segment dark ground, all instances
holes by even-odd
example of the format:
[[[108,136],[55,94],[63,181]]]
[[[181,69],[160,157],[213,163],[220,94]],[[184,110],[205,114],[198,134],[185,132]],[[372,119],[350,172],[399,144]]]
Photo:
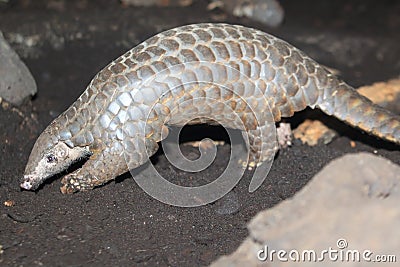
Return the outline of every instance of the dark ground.
[[[206,265],[224,254],[231,253],[247,235],[246,223],[259,211],[273,206],[296,193],[328,162],[344,154],[359,151],[374,152],[400,165],[400,153],[397,147],[367,136],[315,111],[298,113],[291,122],[295,125],[311,114],[330,122],[341,135],[330,144],[313,147],[297,144],[280,152],[266,181],[254,194],[247,191],[250,174],[246,174],[230,196],[240,207],[234,214],[221,214],[221,205],[226,204],[226,200],[196,208],[179,208],[166,205],[145,194],[132,179],[122,179],[92,191],[63,196],[59,191],[60,179],[48,182],[37,193],[19,190],[19,181],[36,137],[51,120],[70,105],[81,93],[94,75],[110,61],[141,41],[162,30],[188,23],[214,21],[220,11],[207,11],[205,4],[200,3],[188,8],[125,8],[115,1],[86,2],[82,1],[69,1],[63,6],[61,1],[46,2],[36,1],[12,1],[8,6],[0,1],[0,29],[29,67],[38,85],[38,95],[22,107],[20,115],[14,108],[0,109],[1,143],[0,182],[0,244],[4,252],[0,255],[0,266],[81,266],[85,265],[126,266],[158,265],[183,266]],[[272,33],[294,44],[323,64],[340,70],[343,78],[352,85],[357,86],[396,77],[400,72],[400,5],[398,1],[282,1],[286,13],[284,25],[276,29],[270,29],[249,20],[230,17],[216,19],[252,26]],[[219,149],[215,167],[194,175],[180,172],[171,168],[161,152],[154,160],[162,175],[177,183],[185,180],[206,181],[220,172],[230,147],[226,145]],[[193,153],[194,149],[188,146],[181,146],[184,153]],[[15,201],[14,207],[6,207],[3,203],[8,200]],[[209,128],[200,126],[200,133],[206,136]],[[356,148],[350,147],[350,140],[356,140]],[[185,139],[193,139],[188,129]]]

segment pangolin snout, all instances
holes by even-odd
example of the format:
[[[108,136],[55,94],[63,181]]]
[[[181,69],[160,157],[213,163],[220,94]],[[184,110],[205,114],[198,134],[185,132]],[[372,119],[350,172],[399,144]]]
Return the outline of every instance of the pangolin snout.
[[[33,190],[37,187],[36,184],[38,183],[36,183],[33,175],[24,175],[24,177],[20,185],[20,187],[26,190]]]

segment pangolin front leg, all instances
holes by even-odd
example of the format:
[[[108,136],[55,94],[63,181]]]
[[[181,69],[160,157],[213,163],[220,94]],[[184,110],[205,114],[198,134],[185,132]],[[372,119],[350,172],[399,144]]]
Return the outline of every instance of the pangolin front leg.
[[[65,194],[70,194],[79,191],[83,191],[92,189],[97,186],[104,184],[118,176],[124,173],[129,170],[126,163],[125,163],[123,155],[119,157],[109,153],[107,149],[102,151],[96,152],[84,163],[82,167],[67,175],[63,177],[62,182],[61,192]]]

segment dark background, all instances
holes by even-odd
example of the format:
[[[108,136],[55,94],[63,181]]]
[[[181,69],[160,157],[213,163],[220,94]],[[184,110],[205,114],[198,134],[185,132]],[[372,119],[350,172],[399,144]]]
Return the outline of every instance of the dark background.
[[[95,74],[111,61],[130,48],[158,32],[180,25],[199,22],[222,21],[247,25],[269,32],[294,44],[322,64],[339,70],[341,77],[354,87],[396,77],[400,74],[400,3],[396,1],[281,1],[286,13],[283,25],[273,30],[250,20],[226,15],[220,10],[207,11],[207,2],[200,1],[187,8],[150,8],[124,7],[117,1],[35,1],[0,2],[0,30],[30,69],[38,85],[38,95],[19,108],[3,107],[0,112],[0,201],[0,244],[4,252],[0,255],[0,266],[64,266],[101,265],[112,266],[162,265],[180,266],[207,265],[220,256],[234,251],[247,235],[246,223],[258,212],[271,207],[296,193],[331,160],[347,153],[365,151],[378,154],[400,164],[400,153],[397,147],[368,136],[318,112],[308,110],[295,115],[290,121],[295,126],[307,117],[318,117],[334,127],[341,135],[330,144],[310,147],[295,142],[293,146],[280,151],[264,184],[253,194],[246,191],[252,174],[247,172],[236,188],[225,198],[215,203],[197,208],[181,208],[165,205],[145,194],[132,179],[124,177],[92,191],[63,196],[59,191],[60,179],[53,179],[36,192],[20,191],[19,185],[29,153],[39,133],[80,95]],[[229,144],[219,147],[214,167],[196,174],[183,173],[171,167],[161,152],[152,159],[160,173],[174,182],[187,185],[207,182],[218,176],[226,162]],[[227,138],[221,128],[201,126],[187,129],[182,138],[193,139],[210,136],[217,140]],[[182,145],[183,154],[196,155],[197,149]],[[6,207],[3,203],[9,200],[14,202],[13,207]],[[356,148],[350,147],[350,140],[356,140]]]

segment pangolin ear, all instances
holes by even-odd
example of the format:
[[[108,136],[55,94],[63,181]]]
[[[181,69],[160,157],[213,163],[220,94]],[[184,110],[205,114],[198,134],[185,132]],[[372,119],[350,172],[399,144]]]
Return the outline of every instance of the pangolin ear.
[[[74,160],[78,160],[84,158],[86,158],[92,155],[93,153],[88,149],[84,147],[80,147],[79,146],[71,148],[70,147],[68,154],[69,152],[69,157]]]

